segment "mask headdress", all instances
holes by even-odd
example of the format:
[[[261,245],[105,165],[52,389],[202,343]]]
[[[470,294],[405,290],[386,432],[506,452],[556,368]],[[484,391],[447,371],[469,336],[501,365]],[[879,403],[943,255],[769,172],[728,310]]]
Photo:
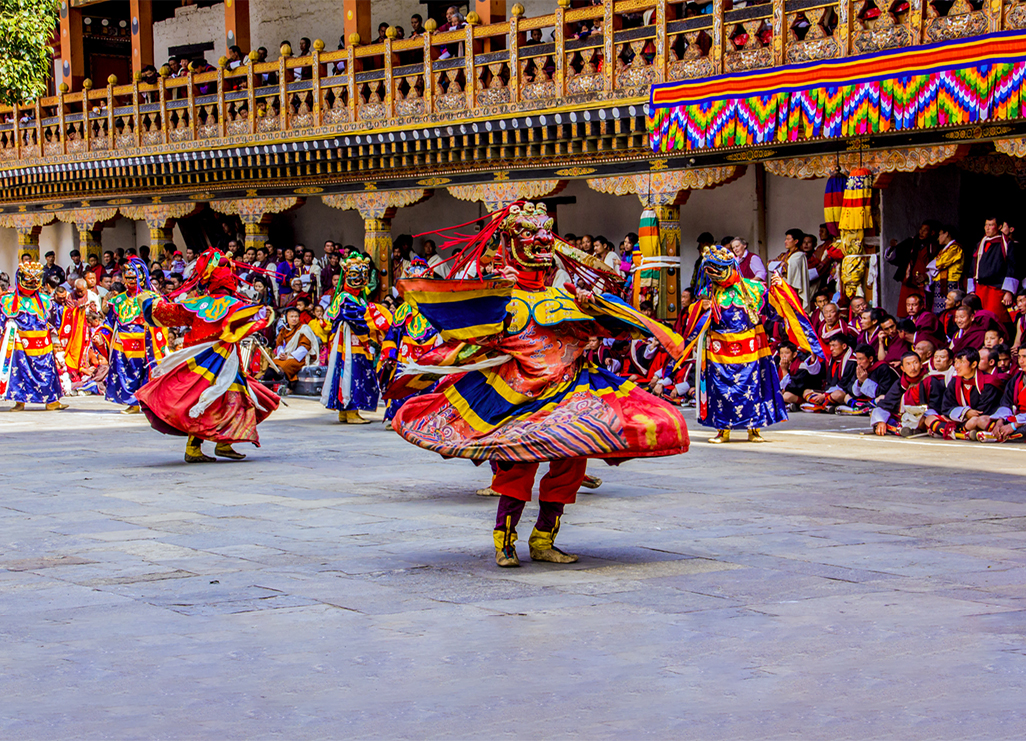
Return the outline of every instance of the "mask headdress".
[[[186,294],[197,287],[211,294],[224,294],[235,295],[240,281],[234,272],[234,265],[231,259],[215,248],[209,248],[200,255],[195,264],[192,278],[170,296]]]
[[[43,279],[43,266],[36,261],[20,264],[16,273],[16,278],[18,287],[23,294],[30,295],[35,293],[41,288]]]
[[[123,274],[126,271],[133,273],[136,278],[136,284],[137,290],[152,290],[152,285],[149,271],[144,260],[138,257],[133,257],[129,259]]]
[[[758,322],[762,299],[752,291],[740,274],[737,258],[729,247],[712,245],[703,252],[702,270],[698,290],[698,296],[712,298],[712,311],[718,316],[720,309],[716,295],[720,291],[734,286],[738,287],[746,313],[753,322]]]

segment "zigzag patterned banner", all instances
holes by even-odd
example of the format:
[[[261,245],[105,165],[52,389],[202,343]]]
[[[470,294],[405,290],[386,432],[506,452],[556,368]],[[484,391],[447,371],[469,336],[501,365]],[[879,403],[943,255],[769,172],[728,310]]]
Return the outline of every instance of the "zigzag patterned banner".
[[[1024,85],[1026,81],[1026,31],[1017,30],[842,59],[822,61],[652,86],[647,122],[651,146],[656,153],[743,146],[821,138],[833,138],[1017,119],[1024,116]]]

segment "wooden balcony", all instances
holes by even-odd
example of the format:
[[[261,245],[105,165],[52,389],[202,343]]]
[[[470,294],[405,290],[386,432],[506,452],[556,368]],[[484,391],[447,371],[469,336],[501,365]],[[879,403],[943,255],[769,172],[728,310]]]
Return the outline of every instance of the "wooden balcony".
[[[524,19],[519,5],[508,22],[452,31],[326,52],[318,41],[311,56],[248,64],[230,71],[223,59],[216,70],[158,79],[157,85],[109,83],[0,109],[0,171],[52,164],[309,140],[332,136],[406,132],[515,115],[643,104],[652,84],[866,53],[1026,27],[1026,0],[939,1],[923,6],[923,0],[777,0],[733,9],[730,0],[713,0],[706,13],[695,13],[699,6],[666,0],[622,0],[580,9],[557,8],[552,15]],[[542,43],[529,42],[535,29],[542,31]]]

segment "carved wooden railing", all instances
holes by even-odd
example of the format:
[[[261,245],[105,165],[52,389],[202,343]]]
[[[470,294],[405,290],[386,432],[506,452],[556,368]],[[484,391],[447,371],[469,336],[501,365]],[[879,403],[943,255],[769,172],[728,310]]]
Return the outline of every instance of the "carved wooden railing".
[[[191,71],[184,77],[161,76],[153,86],[137,81],[121,86],[112,75],[105,89],[86,88],[11,107],[0,105],[0,167],[43,162],[59,156],[158,151],[202,141],[212,146],[346,132],[454,122],[474,116],[554,109],[570,104],[643,100],[652,83],[855,55],[1026,26],[1026,0],[850,0],[775,0],[735,7],[733,0],[714,0],[704,6],[671,0],[624,0],[570,10],[568,0],[561,0],[552,15],[524,19],[522,6],[514,6],[510,21],[445,32],[428,31],[421,37],[327,51],[316,41],[311,55],[295,59],[285,53],[275,62],[252,62],[231,71],[223,58],[212,71]],[[531,39],[535,30],[542,32],[540,43]]]

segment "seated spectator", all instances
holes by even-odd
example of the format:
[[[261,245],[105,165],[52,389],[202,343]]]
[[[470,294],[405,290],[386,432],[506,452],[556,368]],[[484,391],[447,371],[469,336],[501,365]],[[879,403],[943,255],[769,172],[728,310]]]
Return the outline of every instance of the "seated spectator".
[[[1000,405],[993,415],[994,425],[988,436],[980,435],[981,439],[992,438],[999,442],[1004,442],[1015,439],[1022,439],[1026,433],[1026,347],[1019,346],[1017,354],[1018,368],[1006,384],[1001,398]]]
[[[927,425],[931,436],[947,439],[965,438],[976,440],[979,432],[990,430],[991,422],[990,415],[997,411],[1002,393],[990,377],[978,371],[980,353],[974,348],[968,347],[955,352],[954,366],[955,374],[946,389],[940,417],[927,418]]]
[[[879,326],[879,322],[888,315],[885,310],[878,308],[869,309],[865,308],[859,318],[858,323],[857,343],[875,346],[878,342]]]
[[[938,315],[938,320],[941,328],[949,342],[953,336],[958,330],[954,320],[954,314],[957,307],[961,305],[966,296],[965,292],[959,289],[953,289],[948,291],[945,297],[944,309]]]
[[[840,312],[836,304],[830,303],[826,303],[820,309],[822,320],[819,326],[818,333],[821,340],[825,346],[833,336],[840,334],[848,337],[849,344],[855,340],[854,336],[846,322],[840,316]]]
[[[876,359],[876,352],[871,346],[861,345],[856,348],[855,353],[856,368],[855,377],[845,397],[845,404],[837,407],[837,413],[854,415],[869,414],[884,398],[898,377],[898,373],[888,364]]]
[[[889,364],[896,369],[900,367],[901,357],[911,349],[910,345],[899,336],[897,322],[894,318],[885,314],[880,320],[878,336],[875,345],[878,359]]]
[[[907,318],[915,323],[916,341],[920,339],[928,339],[935,344],[940,344],[944,336],[937,316],[925,308],[923,298],[918,294],[910,294],[906,300]]]
[[[930,374],[924,367],[918,355],[909,351],[901,358],[901,374],[897,382],[893,383],[872,414],[871,421],[875,434],[882,436],[889,432],[906,437],[927,430],[927,418],[937,419],[943,403],[945,384],[940,376]]]
[[[803,359],[798,360],[796,368],[793,362],[788,364],[788,371],[786,381],[782,376],[781,383],[782,397],[786,403],[790,405],[790,411],[797,411],[805,399],[806,394],[814,392],[822,388],[823,363],[817,355],[809,355]],[[781,343],[781,348],[790,343]]]
[[[1007,346],[1001,345],[991,348],[984,348],[979,351],[980,359],[978,368],[980,373],[990,376],[994,383],[1003,391],[1004,386],[1010,376],[1010,373],[1000,371],[998,365],[1000,361],[1000,347],[1004,347],[1007,357],[1008,351]]]
[[[300,321],[300,313],[296,307],[288,307],[284,312],[285,326],[279,331],[275,341],[274,365],[266,367],[265,380],[277,380],[284,379],[291,385],[296,379],[300,370],[305,366],[308,354],[319,352],[319,342],[312,330]]]
[[[802,411],[818,413],[832,413],[837,404],[842,404],[855,379],[856,361],[847,336],[843,334],[834,334],[828,341],[829,357],[826,370],[825,391],[819,392],[810,390],[804,393],[805,403],[801,404]]]
[[[964,304],[956,308],[954,314],[957,330],[952,337],[950,347],[955,354],[964,349],[971,348],[977,351],[984,346],[986,335],[986,324],[976,317],[973,309],[970,305]]]
[[[935,353],[936,348],[930,340],[922,339],[915,343],[912,350],[917,353],[920,357],[924,367],[928,367]]]
[[[831,296],[829,292],[825,290],[820,290],[815,293],[813,297],[813,302],[814,308],[809,315],[813,327],[818,332],[824,320],[823,309],[831,300]]]
[[[943,380],[946,387],[954,373],[953,362],[954,356],[949,347],[941,347],[936,350],[929,365],[928,370],[931,374],[940,376]]]
[[[865,298],[860,296],[855,296],[850,300],[848,308],[848,315],[847,320],[850,326],[854,329],[859,330],[858,323],[863,313],[870,308]]]

